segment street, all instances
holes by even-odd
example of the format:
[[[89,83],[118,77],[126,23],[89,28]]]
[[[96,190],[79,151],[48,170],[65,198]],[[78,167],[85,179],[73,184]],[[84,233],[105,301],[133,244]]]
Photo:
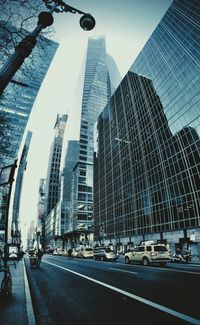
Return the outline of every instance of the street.
[[[106,262],[82,259],[76,259],[60,256],[44,255],[42,260],[41,267],[37,268],[30,268],[28,257],[25,261],[37,325],[58,324],[123,324],[132,322],[135,324],[146,324],[147,322],[151,324],[200,324],[199,292],[200,266],[191,264],[174,264],[170,263],[164,268],[157,266],[145,267],[135,264],[126,265],[122,257],[119,258],[117,262]]]

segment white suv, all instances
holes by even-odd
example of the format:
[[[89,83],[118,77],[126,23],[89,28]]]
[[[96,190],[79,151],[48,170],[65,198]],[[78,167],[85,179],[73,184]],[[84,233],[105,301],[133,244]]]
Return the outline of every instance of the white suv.
[[[139,246],[129,252],[125,253],[125,263],[127,264],[131,262],[136,262],[140,263],[145,266],[151,265],[151,264],[155,263],[159,263],[161,267],[162,266],[165,266],[167,262],[170,262],[170,254],[166,246],[162,244],[154,244],[146,242],[148,243],[141,243],[143,244]]]

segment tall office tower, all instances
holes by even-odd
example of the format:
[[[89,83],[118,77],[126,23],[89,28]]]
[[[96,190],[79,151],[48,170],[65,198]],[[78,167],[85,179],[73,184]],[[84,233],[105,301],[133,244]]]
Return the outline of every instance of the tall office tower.
[[[37,223],[36,227],[37,243],[38,245],[42,245],[43,241],[44,234],[45,208],[45,196],[46,180],[43,178],[41,178],[39,183],[38,204],[38,212]]]
[[[200,78],[199,74],[200,60],[200,26],[199,1],[175,0],[170,7],[135,61],[119,87],[98,119],[98,138],[97,149],[94,167],[94,201],[95,237],[97,241],[103,240],[107,243],[111,242],[124,250],[134,244],[138,244],[144,240],[151,240],[170,243],[172,251],[176,248],[191,249],[192,254],[200,254],[200,208],[199,204],[200,190],[200,141],[199,137],[200,127],[199,113],[200,97]]]
[[[13,238],[15,237],[15,233],[19,231],[19,226],[18,228],[19,220],[20,200],[22,187],[23,181],[24,171],[26,170],[27,162],[27,157],[31,140],[32,136],[32,132],[28,130],[27,134],[19,163],[18,171],[16,181],[13,206],[12,220],[12,224],[11,228],[13,231]]]
[[[35,243],[35,232],[36,228],[35,226],[35,222],[36,221],[32,220],[30,226],[28,230],[27,237],[27,248],[30,249],[34,248],[35,246],[34,247]]]
[[[120,82],[120,76],[114,61],[106,52],[106,45],[105,38],[101,36],[97,37],[89,38],[87,51],[85,71],[81,114],[80,137],[80,146],[79,159],[76,166],[74,167],[73,196],[73,229],[79,238],[79,231],[81,232],[88,229],[92,225],[93,219],[93,137],[93,128],[96,121],[97,117],[104,107],[114,90]]]
[[[62,176],[62,187],[61,191],[62,213],[63,218],[64,230],[65,232],[69,232],[73,230],[73,219],[71,218],[72,214],[72,195],[73,175],[73,171],[74,167],[77,163],[79,155],[80,148],[79,143],[79,141],[71,140],[68,143],[65,158],[64,166]]]
[[[0,166],[2,167],[12,164],[17,157],[24,131],[26,126],[36,98],[41,85],[51,63],[59,44],[44,37],[38,37],[38,42],[31,54],[25,61],[25,62],[15,75],[12,80],[6,88],[4,92],[0,97]],[[3,230],[7,203],[7,187],[1,187],[0,194],[0,229]],[[2,48],[9,41],[8,46],[12,43],[8,29],[8,23],[1,22],[0,36]],[[0,53],[0,66],[2,66],[3,59]],[[28,33],[23,30],[24,35]],[[16,27],[12,27],[16,32]],[[5,28],[1,27],[5,24]],[[9,24],[9,30],[11,27]]]
[[[21,68],[17,72],[0,97],[0,122],[4,125],[0,129],[1,130],[0,135],[0,166],[5,166],[13,163],[17,157],[24,131],[40,87],[54,56],[59,44],[39,35],[38,40],[38,44],[42,44],[42,46],[36,45],[31,54],[25,61]],[[9,39],[9,35],[6,35],[7,28],[4,29],[0,28],[1,36],[1,41],[6,43],[6,39]],[[2,63],[2,57],[0,57],[0,66]],[[25,30],[24,33],[28,33]],[[4,47],[4,44],[0,45]]]
[[[63,143],[63,139],[66,125],[68,117],[69,116],[65,114],[61,116],[57,115],[57,117],[56,122],[54,127],[55,131],[55,135],[51,146],[48,168],[46,180],[46,188],[45,193],[46,191],[45,202],[45,219],[51,211],[56,205],[59,202],[60,198],[60,168],[61,158]]]

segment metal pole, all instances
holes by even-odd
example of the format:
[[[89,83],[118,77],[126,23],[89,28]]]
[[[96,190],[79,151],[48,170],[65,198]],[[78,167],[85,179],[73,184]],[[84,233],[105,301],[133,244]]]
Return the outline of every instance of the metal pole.
[[[3,67],[0,72],[0,95],[2,95],[6,87],[19,68],[20,68],[24,61],[26,57],[28,57],[32,51],[36,44],[36,38],[42,29],[45,28],[53,23],[53,19],[52,14],[56,8],[60,4],[56,2],[49,12],[44,12],[40,13],[39,18],[38,25],[33,32],[25,37],[16,47],[15,52],[8,60]]]

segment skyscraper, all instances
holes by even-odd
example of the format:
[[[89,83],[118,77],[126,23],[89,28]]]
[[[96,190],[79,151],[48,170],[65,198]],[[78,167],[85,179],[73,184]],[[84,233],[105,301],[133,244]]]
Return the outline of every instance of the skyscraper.
[[[68,117],[69,116],[65,114],[61,116],[57,115],[57,117],[56,122],[54,127],[55,131],[55,135],[52,143],[50,152],[48,168],[46,180],[46,184],[45,199],[46,202],[45,207],[45,216],[47,217],[51,210],[53,209],[60,199],[60,168],[61,158],[63,143],[63,139],[66,125]]]
[[[37,245],[40,247],[44,242],[44,235],[45,237],[44,231],[45,231],[44,227],[45,209],[45,186],[46,180],[43,178],[41,178],[39,184],[38,203],[38,213],[36,229],[36,235]]]
[[[20,200],[22,187],[24,172],[26,170],[27,162],[27,157],[31,140],[32,136],[32,132],[28,130],[27,134],[19,163],[19,166],[16,181],[14,197],[13,208],[12,224],[13,236],[15,231],[19,232],[18,222],[19,224],[19,216]]]
[[[74,167],[77,163],[79,155],[80,148],[79,145],[79,141],[71,140],[69,140],[67,148],[65,158],[64,166],[62,174],[62,187],[61,192],[62,212],[64,221],[63,224],[64,228],[63,230],[68,232],[73,230],[73,219],[71,218],[72,214],[71,212],[72,210],[72,197],[73,175],[73,169]]]
[[[96,154],[94,168],[95,177],[94,194],[95,239],[116,245],[124,250],[144,240],[151,240],[169,243],[172,250],[178,248],[191,250],[193,254],[199,254],[200,250],[200,208],[199,204],[200,184],[200,141],[199,137],[200,127],[199,113],[200,95],[199,59],[200,45],[199,41],[200,29],[199,25],[200,17],[198,10],[200,1],[175,0],[172,4],[137,58],[126,76],[99,117],[97,127],[98,133]]]
[[[11,164],[17,158],[18,152],[26,125],[28,121],[33,105],[41,85],[51,63],[59,44],[42,36],[39,36],[38,44],[42,44],[43,46],[36,45],[31,54],[25,61],[21,68],[17,72],[14,77],[6,88],[3,95],[0,96],[0,122],[5,124],[1,127],[0,138],[1,142],[0,147],[1,154],[0,155],[0,166],[5,166]],[[6,34],[6,29],[2,29],[1,27],[0,32]],[[2,35],[2,40],[7,40],[6,35]],[[0,65],[2,64],[0,56]],[[25,30],[24,33],[28,33]]]
[[[0,96],[0,165],[1,167],[12,164],[16,158],[17,158],[23,135],[35,100],[41,85],[57,49],[58,45],[59,44],[42,36],[39,36],[37,44],[29,57],[25,61],[21,68],[17,72],[14,77],[6,88],[3,95]],[[4,230],[4,221],[7,202],[7,187],[2,187],[0,191],[0,229]],[[13,42],[6,43],[9,39],[8,30],[7,28],[0,28],[1,38],[1,47],[8,46]],[[6,26],[10,23],[1,21],[1,27],[4,25]],[[0,58],[0,66],[2,65],[3,59],[1,53]],[[14,29],[16,33],[15,27],[9,25],[9,29]],[[23,29],[24,36],[28,33]]]
[[[43,229],[43,233],[45,233],[45,237],[43,237],[43,245],[46,247],[54,242],[55,236],[61,233],[61,210],[60,206],[61,184],[61,170],[60,170],[63,145],[63,140],[68,116],[69,115],[65,114],[61,116],[57,115],[56,122],[54,127],[55,131],[55,135],[51,146],[49,160],[47,175],[46,179],[45,200],[45,207]]]
[[[84,241],[84,230],[86,233],[93,223],[93,135],[93,128],[96,121],[97,117],[104,107],[114,90],[120,82],[120,76],[114,60],[106,52],[106,45],[105,38],[102,36],[89,38],[87,52],[85,70],[84,82],[81,113],[80,138],[80,145],[79,158],[73,171],[74,177],[73,182],[72,213],[73,227],[74,237],[79,241],[80,234]],[[67,228],[65,232],[69,232]]]

